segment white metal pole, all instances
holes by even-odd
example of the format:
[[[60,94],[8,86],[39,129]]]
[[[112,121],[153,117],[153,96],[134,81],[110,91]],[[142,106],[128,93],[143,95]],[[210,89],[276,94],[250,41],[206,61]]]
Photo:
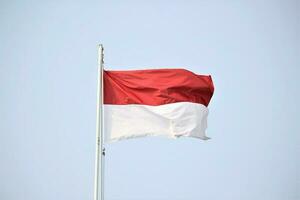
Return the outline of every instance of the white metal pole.
[[[97,104],[96,108],[97,108],[96,136],[96,151],[95,168],[94,199],[95,200],[104,200],[104,158],[105,154],[103,144],[103,105],[103,68],[104,62],[103,60],[104,56],[103,52],[104,50],[102,45],[100,44],[98,47],[98,71],[97,69],[98,76],[97,97]]]

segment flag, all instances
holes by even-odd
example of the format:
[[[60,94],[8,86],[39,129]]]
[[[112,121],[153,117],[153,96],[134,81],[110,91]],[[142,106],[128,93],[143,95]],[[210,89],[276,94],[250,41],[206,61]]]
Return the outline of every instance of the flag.
[[[210,75],[199,75],[184,69],[151,69],[147,70],[109,71],[103,71],[104,97],[104,103],[103,107],[104,111],[104,142],[110,142],[132,138],[147,136],[164,136],[174,138],[185,136],[203,139],[208,139],[205,132],[207,126],[208,106],[214,91],[212,79]]]

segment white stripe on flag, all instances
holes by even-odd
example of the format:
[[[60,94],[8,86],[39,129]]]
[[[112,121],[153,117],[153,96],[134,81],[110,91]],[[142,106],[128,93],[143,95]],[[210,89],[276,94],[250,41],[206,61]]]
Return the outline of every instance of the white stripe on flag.
[[[201,104],[186,102],[178,102],[180,103],[163,104],[165,105],[153,106],[136,104],[118,105],[104,104],[104,138],[105,142],[111,142],[126,139],[147,136],[165,136],[173,138],[183,136],[194,137],[202,139],[208,139],[205,134],[205,130],[207,126],[207,122],[208,108]]]

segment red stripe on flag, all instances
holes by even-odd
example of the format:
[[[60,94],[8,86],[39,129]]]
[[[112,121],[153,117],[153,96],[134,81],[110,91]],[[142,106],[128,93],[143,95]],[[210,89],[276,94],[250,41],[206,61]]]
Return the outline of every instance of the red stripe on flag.
[[[119,71],[104,71],[104,104],[111,104],[124,105],[128,104],[159,105],[180,102],[190,102],[202,104],[207,107],[214,92],[214,88],[211,76],[199,75],[193,73],[187,70],[181,69],[153,69],[151,70],[141,70]]]

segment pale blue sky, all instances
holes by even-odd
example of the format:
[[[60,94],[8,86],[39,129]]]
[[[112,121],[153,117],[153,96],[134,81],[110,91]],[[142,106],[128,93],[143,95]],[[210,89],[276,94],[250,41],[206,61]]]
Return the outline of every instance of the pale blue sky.
[[[107,200],[283,200],[300,200],[299,155],[300,151],[299,98],[299,63],[299,1],[286,0],[200,1],[58,1],[0,1],[0,8],[0,167],[0,200],[92,200],[93,190],[96,108],[97,51],[96,46],[100,41],[105,46],[105,61],[107,69],[139,69],[165,67],[183,67],[197,73],[211,74],[215,84],[215,94],[210,105],[208,136],[213,139],[205,141],[187,138],[175,140],[160,138],[135,139],[107,145],[105,188]]]

